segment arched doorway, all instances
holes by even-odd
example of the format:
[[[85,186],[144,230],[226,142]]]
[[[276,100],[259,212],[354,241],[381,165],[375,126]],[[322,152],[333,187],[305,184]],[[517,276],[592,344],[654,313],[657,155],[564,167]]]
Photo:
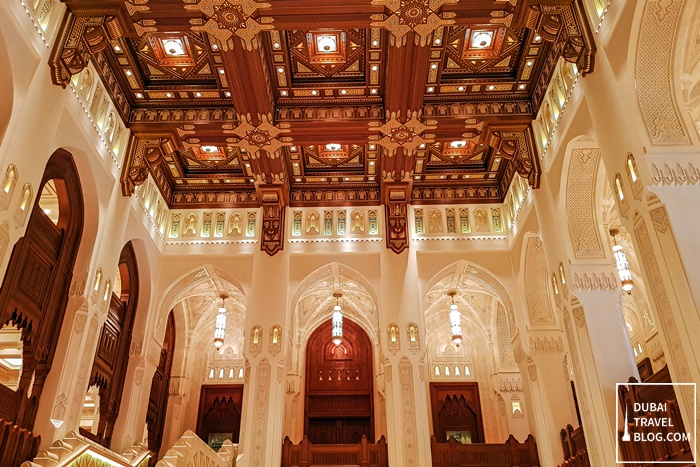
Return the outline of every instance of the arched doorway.
[[[0,294],[0,324],[12,323],[22,334],[23,349],[21,376],[16,391],[0,385],[0,398],[5,400],[1,417],[28,429],[32,429],[44,382],[51,368],[66,309],[75,260],[83,231],[83,197],[78,173],[71,154],[59,149],[49,159],[38,190],[39,195],[31,206],[31,213],[25,234],[14,246]],[[19,210],[29,209],[31,198],[31,187],[27,184]],[[42,205],[48,204],[55,206],[54,211],[48,213]]]
[[[169,388],[173,357],[175,346],[175,322],[173,313],[171,312],[168,317],[163,346],[161,350],[159,362],[152,379],[146,418],[146,422],[148,434],[148,448],[154,455],[151,459],[150,465],[155,465],[161,447],[167,409],[168,393]]]
[[[84,427],[81,420],[80,433],[90,438],[106,447],[110,447],[112,434],[119,411],[129,357],[133,325],[138,301],[138,272],[136,256],[132,243],[128,242],[121,251],[115,282],[110,294],[110,303],[106,321],[103,325],[90,376],[90,385],[86,402],[92,400],[92,392],[97,392],[99,400],[99,420],[92,420],[92,425]]]
[[[305,434],[312,444],[358,444],[364,434],[370,443],[374,442],[373,386],[372,351],[371,341],[363,329],[352,321],[345,318],[343,325],[343,340],[337,347],[331,340],[332,324],[330,320],[321,324],[311,335],[307,345],[306,372]]]

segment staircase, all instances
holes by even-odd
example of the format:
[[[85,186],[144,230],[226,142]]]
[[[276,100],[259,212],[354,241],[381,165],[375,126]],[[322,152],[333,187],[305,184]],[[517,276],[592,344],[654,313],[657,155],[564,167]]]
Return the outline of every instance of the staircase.
[[[103,447],[89,440],[74,432],[70,432],[65,438],[55,441],[47,450],[39,452],[33,461],[25,461],[20,467],[70,467],[93,466],[138,467],[145,467],[149,464],[150,453],[145,445],[135,444],[127,452],[120,455]]]
[[[146,445],[136,443],[127,452],[120,455],[74,432],[70,432],[65,438],[55,442],[46,450],[39,453],[33,461],[25,461],[20,467],[129,467],[146,467],[150,464],[152,456]],[[188,430],[156,464],[156,467],[182,467],[196,465],[205,465],[209,467],[235,467],[238,447],[229,441],[225,441],[218,453],[213,450],[193,432]]]
[[[187,430],[180,439],[176,441],[172,447],[167,452],[163,458],[156,463],[156,467],[182,467],[194,465],[198,465],[214,467],[235,467],[238,448],[230,440],[225,441],[218,453],[212,449],[200,438],[191,430]]]

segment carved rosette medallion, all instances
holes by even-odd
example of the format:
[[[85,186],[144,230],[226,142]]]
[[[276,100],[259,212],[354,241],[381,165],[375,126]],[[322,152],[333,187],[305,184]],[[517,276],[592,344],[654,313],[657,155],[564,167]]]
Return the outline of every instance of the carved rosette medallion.
[[[397,148],[403,147],[409,154],[421,145],[434,141],[434,134],[422,134],[427,130],[435,129],[437,121],[429,120],[423,123],[419,120],[418,113],[414,111],[410,114],[410,118],[403,124],[399,119],[400,115],[395,112],[391,113],[389,118],[383,125],[376,122],[369,122],[369,131],[379,131],[382,135],[372,135],[369,139],[375,141],[387,150],[388,155],[391,156],[395,154]]]
[[[412,31],[416,33],[416,45],[425,46],[428,42],[429,36],[439,27],[454,24],[454,20],[445,18],[446,15],[442,15],[437,11],[443,4],[454,4],[459,0],[372,0],[372,4],[384,6],[392,12],[387,18],[383,15],[372,15],[371,27],[383,27],[392,33],[392,44],[399,46],[404,44],[405,36]]]
[[[250,153],[253,159],[259,158],[260,150],[265,150],[271,159],[278,157],[277,151],[284,146],[288,146],[292,144],[292,138],[284,136],[278,138],[279,135],[290,132],[288,124],[280,124],[276,126],[270,123],[271,116],[262,115],[260,125],[255,126],[250,123],[250,116],[242,115],[240,124],[235,128],[231,129],[229,125],[224,125],[224,134],[235,134],[239,139],[237,145]]]
[[[233,36],[239,36],[248,51],[258,47],[257,35],[260,31],[273,29],[273,25],[261,23],[271,21],[271,19],[257,20],[251,17],[257,10],[270,8],[270,3],[258,3],[251,0],[202,0],[195,5],[184,5],[187,10],[199,10],[209,18],[203,26],[196,25],[191,27],[193,31],[206,32],[219,41],[223,50],[230,50],[233,46]]]

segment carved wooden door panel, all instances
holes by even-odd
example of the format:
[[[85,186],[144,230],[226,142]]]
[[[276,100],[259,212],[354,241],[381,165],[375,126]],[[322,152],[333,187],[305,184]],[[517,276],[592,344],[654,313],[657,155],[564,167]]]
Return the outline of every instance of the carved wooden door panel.
[[[172,311],[168,318],[163,348],[161,350],[160,360],[153,377],[149,398],[146,420],[148,431],[148,447],[155,455],[151,458],[153,466],[157,460],[161,446],[167,408],[168,395],[173,353],[175,342],[175,325]]]
[[[27,207],[31,212],[25,233],[14,246],[0,292],[0,324],[10,322],[21,329],[24,343],[22,372],[16,396],[5,414],[22,427],[32,429],[44,382],[50,370],[64,318],[75,259],[82,234],[83,222],[83,202],[80,181],[71,155],[63,150],[57,150],[49,159],[38,190],[38,194],[51,179],[54,184],[59,207],[59,216],[56,224],[51,220],[39,205],[40,196],[36,196],[33,204]]]
[[[229,439],[234,443],[239,443],[240,428],[243,394],[243,385],[203,385],[201,390],[196,434],[206,442],[209,442],[210,435],[215,435],[221,443],[224,438]]]
[[[484,437],[478,383],[471,382],[463,383],[431,383],[430,388],[433,419],[433,433],[438,442],[446,442],[450,436],[455,437],[459,442],[484,443]]]
[[[332,325],[330,320],[320,325],[310,337],[307,347],[305,422],[305,432],[311,442],[318,444],[356,444],[364,434],[370,443],[374,441],[373,413],[373,378],[371,341],[361,327],[350,320],[344,319],[343,340],[337,347],[331,340]]]

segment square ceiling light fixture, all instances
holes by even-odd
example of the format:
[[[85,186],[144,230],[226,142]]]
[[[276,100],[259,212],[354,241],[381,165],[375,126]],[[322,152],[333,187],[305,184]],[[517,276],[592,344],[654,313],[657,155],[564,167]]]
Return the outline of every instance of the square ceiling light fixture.
[[[226,155],[225,151],[221,147],[214,145],[204,145],[200,146],[196,146],[192,147],[193,154],[197,160],[202,161],[221,161],[226,160]]]
[[[196,63],[190,42],[186,35],[155,35],[148,38],[154,53],[155,57],[160,65],[164,67],[185,67],[194,66]]]
[[[496,58],[500,54],[501,48],[505,34],[505,29],[501,28],[485,27],[466,28],[464,44],[462,55],[462,59],[479,59]]]
[[[309,54],[309,62],[314,63],[322,64],[337,63],[346,63],[346,34],[342,31],[311,31],[307,33],[307,43]]]

